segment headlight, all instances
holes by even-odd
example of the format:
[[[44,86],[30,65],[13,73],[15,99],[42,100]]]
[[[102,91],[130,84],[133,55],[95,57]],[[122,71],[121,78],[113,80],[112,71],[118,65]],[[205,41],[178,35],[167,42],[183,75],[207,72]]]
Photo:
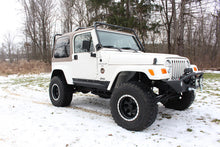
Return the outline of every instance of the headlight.
[[[172,71],[172,65],[170,60],[166,60],[165,65],[167,68],[167,72],[170,74]]]

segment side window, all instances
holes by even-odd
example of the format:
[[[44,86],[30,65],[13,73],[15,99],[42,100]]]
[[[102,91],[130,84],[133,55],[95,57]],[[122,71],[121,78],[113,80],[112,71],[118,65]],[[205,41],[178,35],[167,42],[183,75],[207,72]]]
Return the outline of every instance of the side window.
[[[94,50],[93,43],[91,35],[91,33],[82,33],[84,34],[80,34],[76,36],[75,35],[74,44],[75,53],[88,52],[93,52]],[[88,41],[89,42],[89,46],[90,46],[89,50],[83,49],[83,43],[84,41]]]
[[[57,58],[65,58],[70,56],[70,39],[66,37],[62,37],[64,38],[58,38],[56,41],[54,52],[54,57]]]

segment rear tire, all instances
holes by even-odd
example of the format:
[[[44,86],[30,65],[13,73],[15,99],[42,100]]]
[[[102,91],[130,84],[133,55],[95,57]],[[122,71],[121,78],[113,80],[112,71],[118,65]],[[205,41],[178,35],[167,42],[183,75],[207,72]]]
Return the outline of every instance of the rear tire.
[[[118,125],[126,129],[134,131],[140,131],[150,126],[155,120],[157,115],[158,109],[154,96],[151,90],[149,88],[148,90],[143,88],[143,84],[136,82],[134,83],[126,83],[122,84],[119,88],[115,89],[112,95],[110,102],[111,107],[111,111],[113,118]]]
[[[162,102],[163,105],[167,108],[173,109],[176,110],[184,110],[190,107],[193,102],[195,98],[195,92],[193,91],[187,91],[189,92],[185,92],[179,95],[175,98],[174,99],[170,99],[166,102]]]
[[[62,107],[70,105],[70,104],[72,100],[72,94],[73,94],[71,90],[70,86],[67,85],[65,79],[64,79],[56,76],[52,78],[49,86],[49,91],[50,99],[53,105],[58,107]]]

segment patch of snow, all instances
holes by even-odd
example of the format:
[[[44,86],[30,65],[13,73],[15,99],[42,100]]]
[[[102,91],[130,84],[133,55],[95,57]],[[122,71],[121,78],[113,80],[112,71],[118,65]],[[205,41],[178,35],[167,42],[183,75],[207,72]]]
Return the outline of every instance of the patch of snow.
[[[204,80],[205,88],[203,92],[198,90],[196,99],[190,108],[184,111],[177,111],[165,108],[162,104],[158,104],[159,113],[156,120],[152,126],[140,132],[129,131],[117,126],[112,117],[110,111],[109,100],[102,99],[92,94],[85,94],[79,93],[73,94],[73,100],[70,106],[62,108],[53,106],[49,99],[48,89],[50,74],[42,74],[38,75],[24,75],[22,76],[14,75],[6,77],[0,77],[0,146],[37,146],[46,147],[51,146],[55,147],[66,146],[104,146],[108,147],[117,146],[177,146],[185,147],[192,146],[204,147],[211,146],[220,146],[220,91],[215,89],[220,87],[220,81],[208,80]],[[33,78],[40,79],[35,81],[27,80]],[[27,79],[26,83],[23,79]],[[21,84],[18,80],[22,80]]]
[[[205,73],[211,73],[220,74],[220,71],[207,70],[202,71]]]

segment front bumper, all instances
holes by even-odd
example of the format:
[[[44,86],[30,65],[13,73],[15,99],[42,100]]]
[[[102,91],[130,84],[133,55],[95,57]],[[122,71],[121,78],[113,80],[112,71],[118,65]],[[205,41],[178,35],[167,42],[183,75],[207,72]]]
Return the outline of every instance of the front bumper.
[[[182,93],[183,92],[195,90],[195,89],[200,88],[202,90],[203,85],[202,81],[203,83],[203,74],[205,73],[201,72],[194,72],[190,73],[181,77],[179,80],[165,80],[163,81],[178,93]]]

